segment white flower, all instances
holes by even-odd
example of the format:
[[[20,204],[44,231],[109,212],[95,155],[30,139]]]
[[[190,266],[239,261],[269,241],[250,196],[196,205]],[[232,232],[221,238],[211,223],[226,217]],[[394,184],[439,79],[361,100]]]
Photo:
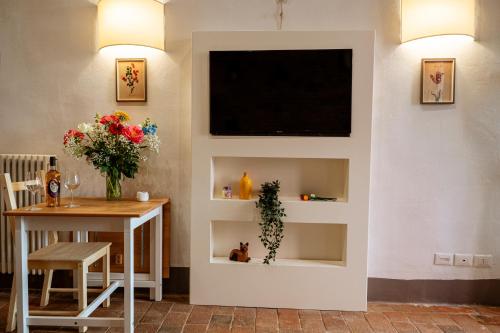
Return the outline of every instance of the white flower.
[[[156,135],[145,135],[144,137],[144,141],[143,141],[149,150],[155,152],[155,153],[159,153],[160,140],[158,136]]]
[[[85,133],[83,134],[89,133],[93,131],[93,126],[89,123],[80,123],[77,127],[80,132]]]

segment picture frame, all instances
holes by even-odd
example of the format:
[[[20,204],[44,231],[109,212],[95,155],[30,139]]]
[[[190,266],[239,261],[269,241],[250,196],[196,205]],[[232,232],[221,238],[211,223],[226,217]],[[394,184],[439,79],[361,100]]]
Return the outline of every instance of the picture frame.
[[[147,62],[145,58],[116,58],[116,102],[147,102]]]
[[[423,58],[421,65],[421,104],[455,104],[455,72],[456,58]]]

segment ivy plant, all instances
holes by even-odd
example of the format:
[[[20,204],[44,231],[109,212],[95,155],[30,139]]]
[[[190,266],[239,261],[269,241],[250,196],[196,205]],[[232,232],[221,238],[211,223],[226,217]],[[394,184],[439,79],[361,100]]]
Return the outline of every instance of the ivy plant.
[[[262,184],[258,202],[257,201],[256,206],[260,211],[261,221],[259,224],[261,231],[260,240],[268,252],[263,261],[264,264],[270,264],[271,259],[275,262],[277,251],[284,236],[284,226],[282,218],[286,216],[285,209],[281,206],[282,204],[279,200],[278,194],[280,190],[280,183],[278,179],[272,182],[266,182]]]

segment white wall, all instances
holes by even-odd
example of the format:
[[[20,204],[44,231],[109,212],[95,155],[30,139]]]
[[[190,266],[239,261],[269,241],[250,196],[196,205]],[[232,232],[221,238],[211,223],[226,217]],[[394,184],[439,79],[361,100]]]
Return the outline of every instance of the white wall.
[[[479,42],[449,38],[419,41],[400,45],[398,41],[399,27],[399,0],[287,0],[283,30],[376,30],[375,95],[372,149],[372,192],[369,255],[369,276],[393,278],[500,278],[500,264],[491,269],[463,269],[432,266],[432,254],[436,251],[494,254],[500,261],[500,204],[499,137],[500,125],[500,0],[479,0]],[[146,56],[148,60],[148,104],[118,106],[130,112],[137,122],[149,115],[159,122],[163,144],[161,155],[153,159],[136,180],[125,185],[127,193],[146,188],[157,195],[171,195],[173,199],[172,262],[173,266],[189,266],[189,240],[190,114],[190,38],[192,30],[276,30],[276,9],[274,0],[171,0],[167,5],[167,54],[157,51],[95,50],[95,28],[96,6],[86,0],[2,0],[0,6],[0,152],[58,153],[64,166],[77,167],[85,178],[80,194],[104,194],[104,181],[88,166],[62,155],[62,135],[66,129],[91,117],[95,112],[108,113],[118,107],[114,101],[114,57]],[[421,57],[457,57],[456,105],[448,106],[421,106],[418,102]]]

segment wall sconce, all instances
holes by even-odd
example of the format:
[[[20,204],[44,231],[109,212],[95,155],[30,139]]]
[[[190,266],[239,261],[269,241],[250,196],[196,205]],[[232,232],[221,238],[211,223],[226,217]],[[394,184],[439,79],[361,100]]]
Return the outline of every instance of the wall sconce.
[[[156,0],[100,0],[97,5],[98,9],[98,45],[99,49],[107,46],[120,45],[132,45],[145,46],[164,50],[164,32],[165,28],[164,19],[164,3]]]
[[[420,38],[442,35],[467,35],[475,38],[475,0],[401,0],[401,43]]]

